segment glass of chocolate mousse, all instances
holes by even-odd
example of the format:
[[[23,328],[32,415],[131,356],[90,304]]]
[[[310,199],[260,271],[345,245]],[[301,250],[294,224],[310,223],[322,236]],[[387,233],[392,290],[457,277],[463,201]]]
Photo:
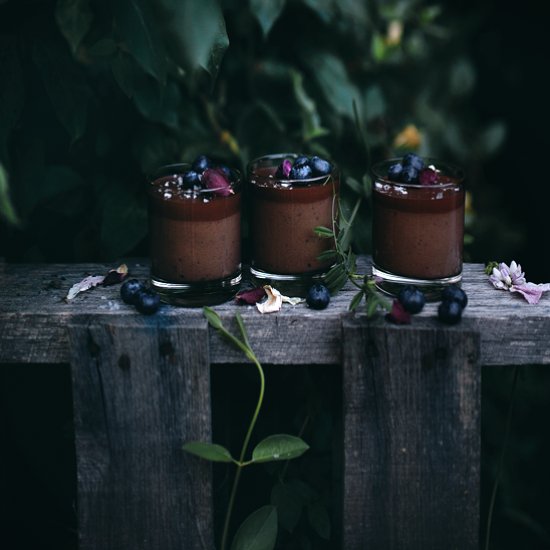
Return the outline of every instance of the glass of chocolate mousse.
[[[240,173],[223,166],[217,166],[206,157],[200,156],[191,164],[175,164],[161,167],[149,179],[148,188],[150,231],[151,285],[165,302],[177,305],[190,306],[211,305],[229,300],[238,289],[241,279],[241,226],[240,222],[241,192]]]
[[[261,157],[248,164],[248,190],[250,197],[251,275],[258,284],[271,284],[285,293],[303,297],[313,282],[322,282],[325,275],[334,260],[319,260],[320,253],[334,248],[334,241],[316,235],[314,230],[318,225],[332,228],[336,217],[339,186],[339,175],[335,166],[324,159],[293,154],[275,154]]]
[[[462,275],[463,241],[464,237],[464,176],[461,170],[448,164],[409,153],[401,159],[386,160],[373,166],[373,273],[379,288],[395,295],[404,283],[421,287],[432,298],[436,298],[443,287],[460,282]]]

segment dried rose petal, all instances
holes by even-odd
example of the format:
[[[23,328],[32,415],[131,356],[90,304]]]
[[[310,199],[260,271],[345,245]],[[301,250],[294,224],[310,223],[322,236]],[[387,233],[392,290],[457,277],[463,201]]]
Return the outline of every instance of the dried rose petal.
[[[292,163],[290,160],[286,159],[285,159],[282,164],[282,170],[284,177],[289,177],[290,172],[292,168]]]
[[[278,311],[282,308],[283,298],[280,292],[269,285],[265,285],[264,288],[267,295],[267,300],[255,304],[260,313],[270,313]]]
[[[438,173],[434,170],[430,168],[425,168],[419,172],[418,178],[421,185],[434,185],[438,183]]]
[[[242,291],[238,293],[235,298],[237,304],[242,305],[253,305],[260,301],[266,296],[266,292],[263,287],[258,287],[251,289]]]
[[[102,286],[108,286],[120,283],[128,276],[128,269],[126,264],[121,264],[116,270],[114,269],[109,270],[103,281]]]
[[[392,308],[390,312],[386,314],[386,319],[396,324],[411,324],[411,314],[407,312],[399,301],[395,299],[392,304]]]
[[[233,194],[233,190],[231,188],[230,181],[222,170],[218,168],[210,168],[205,170],[202,176],[202,183],[204,187],[212,191],[215,195],[226,196]]]

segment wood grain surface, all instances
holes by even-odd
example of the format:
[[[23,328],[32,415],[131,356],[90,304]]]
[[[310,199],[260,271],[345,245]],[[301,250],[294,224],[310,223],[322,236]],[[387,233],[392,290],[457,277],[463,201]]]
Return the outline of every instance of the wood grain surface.
[[[76,317],[71,320],[68,331],[72,367],[77,477],[79,550],[161,549],[166,550],[213,550],[212,480],[210,463],[185,454],[181,448],[186,441],[211,439],[209,355],[206,322],[162,325],[148,318],[132,317],[121,323],[118,317]]]
[[[83,264],[61,265],[6,265],[0,272],[0,362],[41,363],[69,362],[70,356],[67,332],[67,326],[75,316],[88,315],[125,323],[142,316],[133,309],[119,299],[119,286],[99,287],[83,293],[69,303],[64,300],[70,287],[88,274],[103,274],[117,265]],[[463,286],[470,299],[460,326],[481,333],[481,365],[550,364],[550,293],[546,293],[537,305],[530,305],[519,295],[493,289],[480,264],[465,264]],[[349,316],[348,306],[355,291],[349,283],[341,292],[334,296],[328,308],[322,311],[311,311],[304,303],[294,306],[287,305],[278,313],[261,315],[254,306],[238,306],[231,302],[215,307],[227,324],[236,328],[233,320],[236,310],[241,313],[249,330],[251,343],[263,363],[280,364],[338,364],[342,353],[341,326],[343,318]],[[168,321],[182,325],[202,319],[201,308],[186,308],[164,305],[151,322],[161,325]],[[210,360],[215,364],[242,362],[242,356],[210,329]],[[441,328],[436,318],[437,303],[430,303],[413,321],[413,326]],[[149,270],[144,261],[127,261],[132,277],[146,279]],[[359,272],[370,273],[370,259],[362,256]],[[359,318],[364,315],[362,306],[353,316]],[[387,325],[382,316],[372,323]]]

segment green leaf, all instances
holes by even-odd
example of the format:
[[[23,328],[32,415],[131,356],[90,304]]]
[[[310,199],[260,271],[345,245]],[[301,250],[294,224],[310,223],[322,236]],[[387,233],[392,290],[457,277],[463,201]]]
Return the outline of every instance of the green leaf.
[[[231,546],[231,550],[273,550],[275,546],[277,538],[277,511],[275,507],[268,505],[261,508],[251,514],[243,523],[238,530]]]
[[[213,309],[209,307],[203,307],[203,313],[207,320],[210,325],[214,328],[218,330],[223,329],[223,325],[221,319],[217,313]]]
[[[331,527],[330,519],[325,505],[319,502],[310,504],[307,508],[308,519],[311,526],[320,537],[326,540],[330,539]]]
[[[89,0],[58,0],[56,5],[55,16],[57,24],[61,32],[69,44],[73,53],[76,52],[83,39],[90,30],[94,17],[91,9]]]
[[[481,155],[488,156],[495,154],[503,144],[505,140],[507,132],[506,125],[501,122],[495,122],[488,127],[479,135],[477,143],[476,152],[480,153]]]
[[[86,127],[88,102],[91,93],[78,66],[74,62],[67,51],[59,47],[56,43],[37,40],[33,46],[33,59],[38,68],[45,86],[46,91],[58,118],[69,134],[73,142],[79,139],[84,133]]]
[[[262,462],[286,460],[296,458],[300,456],[310,448],[301,438],[295,436],[284,434],[277,434],[268,437],[263,440],[257,445],[253,451],[252,457],[253,461],[258,463]]]
[[[229,451],[225,447],[212,443],[197,441],[185,443],[182,450],[199,457],[214,462],[223,462],[227,463],[234,461]]]
[[[362,300],[364,296],[364,291],[361,290],[355,294],[350,303],[349,308],[350,311],[353,311],[358,307]]]
[[[452,65],[450,73],[450,93],[456,96],[464,96],[470,93],[474,88],[476,80],[476,73],[473,64],[468,60],[464,58],[459,59]]]
[[[347,176],[345,180],[346,185],[356,193],[360,195],[363,195],[363,187],[355,178]]]
[[[281,14],[285,6],[286,0],[250,0],[250,9],[260,24],[264,36],[268,36],[267,35],[275,22]]]
[[[8,178],[3,166],[0,163],[0,216],[12,225],[19,225],[20,221],[14,208],[9,195]]]
[[[163,82],[166,76],[166,67],[162,41],[149,3],[139,0],[117,0],[111,3],[113,11],[115,24],[118,34],[124,42],[126,48],[137,61],[146,73]]]
[[[229,43],[222,12],[218,0],[189,1],[161,0],[159,6],[163,12],[164,25],[163,32],[165,32],[170,45],[172,55],[181,66],[192,71],[202,67],[215,77],[224,53]]]
[[[322,136],[328,134],[328,130],[322,127],[320,117],[317,110],[316,104],[307,93],[303,85],[303,78],[302,74],[295,70],[291,70],[290,73],[292,81],[294,96],[300,108],[300,112],[302,120],[302,139],[306,142]]]
[[[279,523],[289,532],[292,533],[297,524],[300,519],[304,504],[302,498],[296,492],[290,484],[282,483],[277,483],[273,488],[271,494],[271,504],[277,507]]]
[[[316,67],[312,75],[317,82],[321,91],[324,95],[326,100],[336,114],[353,119],[353,102],[359,98],[359,92],[355,85],[351,83],[344,65],[342,61],[334,55],[326,53],[317,53],[307,56],[307,61],[310,67]]]
[[[134,103],[141,114],[149,120],[162,123],[173,129],[178,129],[178,114],[181,98],[179,89],[175,82],[169,80],[162,84],[144,72],[130,55],[120,52],[112,61],[111,65],[115,79],[127,96],[133,99]]]
[[[322,226],[318,226],[314,228],[314,232],[317,236],[327,238],[334,238],[334,232],[330,229],[326,227]]]
[[[378,302],[375,297],[374,298],[372,295],[368,298],[367,303],[367,317],[372,317],[376,312],[378,308]]]
[[[336,251],[336,250],[330,249],[332,250],[326,250],[317,256],[317,260],[321,261],[321,262],[335,258],[339,255]]]

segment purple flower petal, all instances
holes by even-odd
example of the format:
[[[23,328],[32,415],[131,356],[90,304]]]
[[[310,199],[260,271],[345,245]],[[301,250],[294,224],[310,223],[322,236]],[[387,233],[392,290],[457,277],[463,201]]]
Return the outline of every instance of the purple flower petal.
[[[222,170],[217,168],[209,168],[204,171],[201,181],[204,187],[212,191],[215,195],[226,196],[233,194],[231,187],[230,181]]]
[[[238,293],[235,298],[237,304],[242,305],[253,305],[260,301],[266,296],[266,292],[263,287],[258,287],[251,289],[242,291]]]
[[[434,185],[438,183],[438,173],[434,170],[430,168],[426,168],[421,170],[418,177],[419,181],[421,185]]]
[[[536,304],[540,299],[543,293],[543,292],[550,291],[550,283],[545,284],[525,283],[521,285],[515,285],[510,288],[510,292],[518,292],[526,299],[528,303],[532,304]]]
[[[392,308],[390,312],[386,314],[386,319],[396,324],[411,324],[411,314],[407,312],[399,301],[395,299],[392,304]]]
[[[103,281],[102,286],[108,286],[120,283],[128,276],[128,269],[126,264],[122,264],[116,269],[112,269],[108,272]]]
[[[290,160],[286,159],[285,159],[282,164],[282,170],[284,177],[288,178],[291,170],[292,168],[292,163]]]

